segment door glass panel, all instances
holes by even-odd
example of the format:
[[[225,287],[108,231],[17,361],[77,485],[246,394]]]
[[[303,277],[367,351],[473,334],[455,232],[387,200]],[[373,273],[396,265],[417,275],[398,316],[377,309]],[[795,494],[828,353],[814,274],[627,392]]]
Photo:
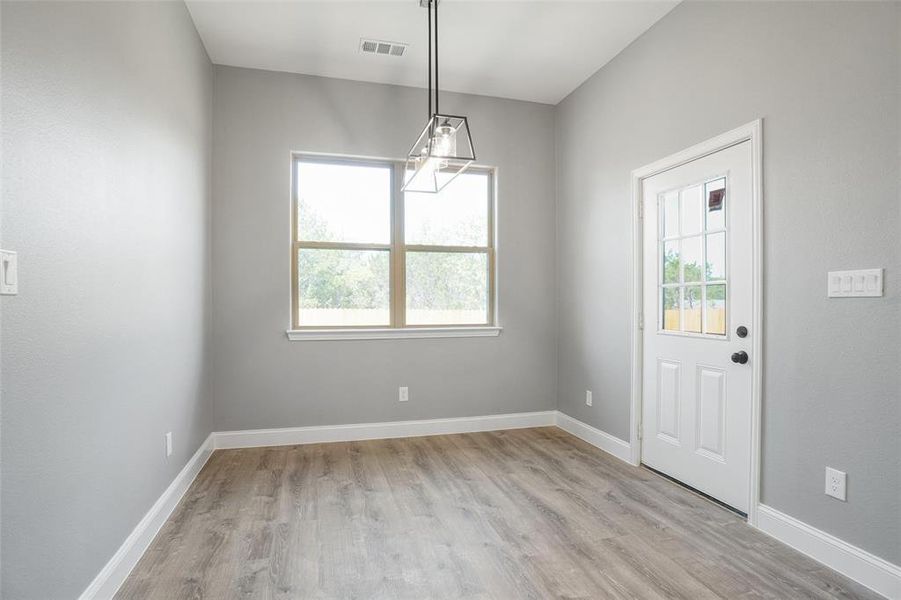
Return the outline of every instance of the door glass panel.
[[[695,236],[690,238],[686,238],[682,240],[683,283],[700,283],[703,279],[702,275],[703,253],[701,236]]]
[[[709,234],[706,237],[707,244],[706,251],[706,281],[714,281],[725,280],[725,266],[726,258],[725,239],[726,233]]]
[[[702,185],[685,188],[681,193],[681,235],[684,236],[698,234],[702,228]]]
[[[720,335],[725,335],[726,329],[726,285],[710,285],[706,287],[706,313],[705,333]]]
[[[685,286],[683,296],[683,331],[695,333],[699,333],[702,331],[701,326],[701,303],[702,299],[701,286]]]
[[[726,288],[728,284],[726,276],[727,240],[726,221],[724,217],[725,205],[726,177],[721,177],[702,184],[689,186],[659,196],[658,201],[661,214],[658,225],[660,278],[659,309],[660,327],[662,331],[725,335],[728,328]]]
[[[663,263],[663,284],[680,283],[680,265],[679,240],[670,242],[664,242]]]
[[[662,196],[661,202],[662,206],[663,222],[663,232],[665,238],[676,237],[679,235],[679,191],[675,190]]]
[[[717,230],[725,228],[725,220],[724,216],[725,210],[725,178],[721,178],[713,181],[708,182],[705,186],[706,229],[709,230]]]
[[[662,299],[662,317],[663,329],[667,331],[680,331],[680,287],[663,288]]]

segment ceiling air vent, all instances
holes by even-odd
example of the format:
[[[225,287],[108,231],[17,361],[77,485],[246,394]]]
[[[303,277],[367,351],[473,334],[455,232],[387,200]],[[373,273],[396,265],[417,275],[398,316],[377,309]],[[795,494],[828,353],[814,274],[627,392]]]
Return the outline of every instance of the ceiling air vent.
[[[362,38],[360,42],[360,51],[363,53],[399,57],[403,56],[409,44]]]

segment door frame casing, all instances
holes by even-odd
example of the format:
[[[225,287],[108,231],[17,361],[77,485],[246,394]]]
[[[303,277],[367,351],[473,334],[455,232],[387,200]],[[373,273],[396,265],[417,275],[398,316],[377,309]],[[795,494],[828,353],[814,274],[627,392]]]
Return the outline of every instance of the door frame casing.
[[[632,244],[631,260],[632,286],[630,301],[631,315],[631,386],[630,431],[631,463],[637,466],[641,461],[641,426],[643,383],[643,321],[648,320],[643,318],[643,222],[642,205],[644,180],[746,141],[751,143],[752,261],[752,320],[750,324],[752,381],[751,402],[750,469],[748,523],[755,527],[757,523],[760,483],[761,433],[763,362],[762,326],[763,322],[763,230],[762,123],[762,119],[758,119],[635,170],[631,172]]]

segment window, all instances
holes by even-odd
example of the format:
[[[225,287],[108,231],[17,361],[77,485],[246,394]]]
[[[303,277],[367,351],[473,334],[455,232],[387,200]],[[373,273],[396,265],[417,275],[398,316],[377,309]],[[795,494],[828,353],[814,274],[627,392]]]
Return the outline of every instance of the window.
[[[493,169],[470,168],[439,194],[401,193],[403,162],[296,155],[293,160],[292,245],[292,329],[407,329],[441,327],[487,327],[494,326]]]
[[[723,336],[726,332],[727,289],[726,268],[726,246],[727,236],[725,215],[726,205],[726,179],[721,177],[703,183],[660,194],[658,237],[660,276],[660,329],[664,331]]]

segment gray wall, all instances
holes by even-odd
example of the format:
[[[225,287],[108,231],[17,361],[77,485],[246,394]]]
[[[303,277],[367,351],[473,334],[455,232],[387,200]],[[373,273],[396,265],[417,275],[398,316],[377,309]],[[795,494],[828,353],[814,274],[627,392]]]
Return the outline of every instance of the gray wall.
[[[497,338],[318,342],[289,342],[284,335],[289,323],[289,183],[291,150],[402,158],[425,121],[426,95],[424,90],[218,66],[214,74],[213,345],[213,379],[217,430],[349,423],[475,415],[551,409],[555,408],[554,239],[554,197],[553,110],[552,106],[442,93],[442,110],[469,116],[479,162],[499,167],[498,251],[500,319],[505,331]],[[410,402],[397,403],[397,387],[409,385]]]
[[[556,114],[558,209],[558,400],[561,411],[628,440],[629,400],[630,171],[758,117],[764,117],[765,343],[763,502],[889,560],[901,563],[901,336],[901,256],[899,206],[899,4],[874,4],[689,2],[680,5],[560,104]],[[883,299],[829,300],[824,296],[827,269],[886,267],[886,295]],[[825,465],[848,471],[848,503],[823,495]],[[584,389],[594,390],[594,408],[584,406]]]
[[[183,3],[18,3],[2,2],[3,244],[20,253],[20,295],[2,298],[2,525],[2,597],[47,600],[78,597],[210,432],[213,423],[204,350],[209,312],[209,170],[212,69]],[[165,459],[164,432],[174,431],[174,455]]]
[[[78,596],[211,430],[381,421],[541,410],[555,407],[622,438],[628,438],[629,171],[756,117],[765,117],[766,337],[763,501],[896,563],[900,562],[901,288],[896,281],[901,261],[901,143],[901,4],[685,3],[556,107],[455,94],[442,97],[447,110],[469,114],[481,163],[499,166],[499,284],[502,333],[499,338],[290,343],[283,333],[289,322],[289,150],[400,157],[423,119],[423,90],[224,67],[212,69],[183,6],[176,3],[2,3],[2,246],[20,251],[21,294],[0,300],[2,395],[2,597],[54,599]],[[886,266],[887,296],[879,300],[826,300],[822,287],[826,269]],[[849,472],[849,503],[839,503],[822,495],[824,465]],[[164,459],[163,432],[175,431],[175,454]],[[410,386],[410,403],[397,403],[398,385]],[[209,216],[210,152],[215,206]],[[584,389],[594,390],[594,408],[584,407]]]

